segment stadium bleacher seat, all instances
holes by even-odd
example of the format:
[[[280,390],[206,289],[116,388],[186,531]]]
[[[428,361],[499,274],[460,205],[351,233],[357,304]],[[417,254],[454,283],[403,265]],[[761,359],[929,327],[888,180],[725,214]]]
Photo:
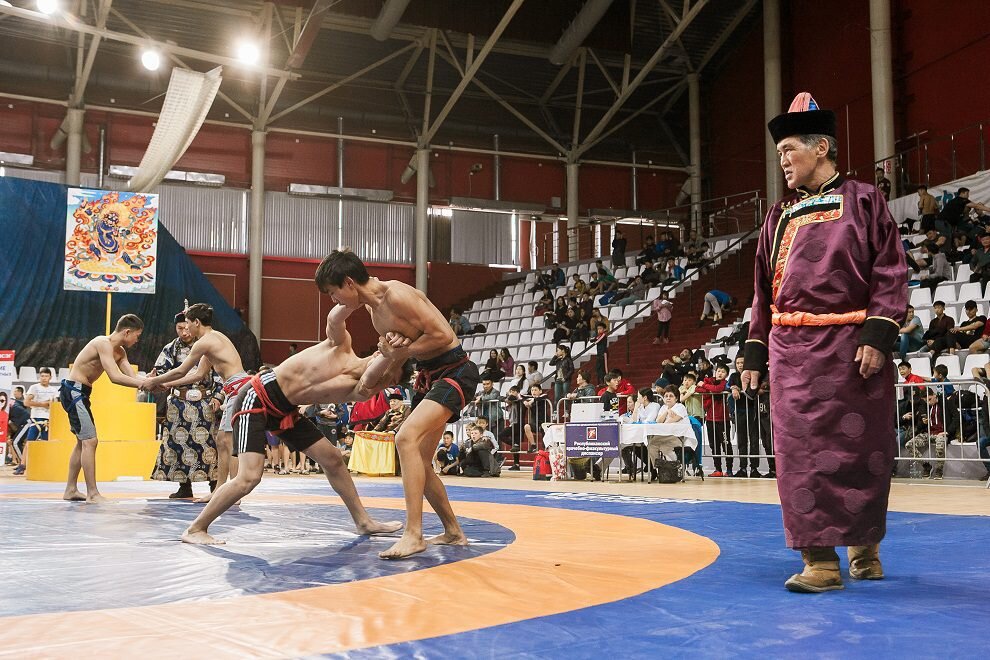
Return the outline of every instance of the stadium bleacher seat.
[[[916,308],[919,307],[930,307],[933,301],[931,289],[926,288],[922,288],[912,288],[910,291],[909,303]]]
[[[935,366],[942,365],[946,366],[948,370],[948,378],[952,379],[961,377],[959,356],[954,355],[943,355],[936,359]]]
[[[926,379],[930,379],[932,375],[930,358],[926,357],[916,357],[908,359],[912,369],[912,373]]]
[[[34,383],[38,382],[37,370],[35,367],[25,366],[20,368],[18,377],[18,381],[24,383]]]

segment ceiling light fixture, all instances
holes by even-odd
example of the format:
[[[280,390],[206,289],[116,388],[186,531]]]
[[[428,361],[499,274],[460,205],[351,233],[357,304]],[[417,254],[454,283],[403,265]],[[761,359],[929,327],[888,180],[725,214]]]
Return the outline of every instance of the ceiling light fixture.
[[[243,40],[236,45],[236,55],[239,60],[248,65],[255,65],[259,62],[261,55],[259,48],[254,42]]]
[[[155,71],[159,69],[161,62],[160,54],[156,50],[150,49],[146,49],[141,54],[141,62],[144,68],[150,71]]]
[[[49,16],[55,13],[59,10],[59,4],[58,0],[37,0],[36,4],[38,11]]]

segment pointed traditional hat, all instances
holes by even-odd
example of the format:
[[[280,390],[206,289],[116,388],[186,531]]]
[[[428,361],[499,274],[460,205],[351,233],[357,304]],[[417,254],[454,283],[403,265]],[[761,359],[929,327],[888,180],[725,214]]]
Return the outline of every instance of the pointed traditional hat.
[[[821,109],[810,93],[802,92],[797,95],[792,102],[787,112],[773,118],[767,125],[774,143],[778,143],[785,138],[796,135],[827,135],[836,138],[836,118],[833,111]]]

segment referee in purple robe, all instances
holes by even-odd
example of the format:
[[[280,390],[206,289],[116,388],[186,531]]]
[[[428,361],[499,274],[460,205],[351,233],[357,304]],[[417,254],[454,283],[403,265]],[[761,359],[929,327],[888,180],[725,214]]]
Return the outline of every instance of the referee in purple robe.
[[[774,118],[768,125],[790,193],[771,207],[760,233],[755,266],[755,292],[749,338],[745,347],[742,387],[755,390],[769,368],[773,435],[785,538],[788,547],[801,551],[805,569],[784,582],[789,591],[815,593],[844,588],[836,546],[847,546],[850,578],[882,579],[878,547],[885,534],[889,489],[895,451],[895,367],[889,356],[907,307],[906,264],[898,233],[883,196],[874,185],[844,179],[836,169],[835,113],[820,109],[809,93],[797,95],[788,112]]]

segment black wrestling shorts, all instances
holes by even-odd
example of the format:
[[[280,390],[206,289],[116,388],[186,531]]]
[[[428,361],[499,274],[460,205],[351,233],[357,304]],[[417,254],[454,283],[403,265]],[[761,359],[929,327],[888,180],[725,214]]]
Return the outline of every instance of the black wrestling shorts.
[[[412,400],[413,409],[423,400],[435,401],[452,411],[448,423],[457,421],[468,400],[472,400],[480,381],[480,377],[477,365],[468,359],[462,347],[459,345],[445,353],[429,360],[418,361],[417,368],[421,373],[425,371],[428,375],[427,385],[428,389],[421,391],[417,389]]]
[[[311,420],[301,416],[296,418],[294,427],[279,432],[281,418],[261,412],[252,412],[235,415],[233,422],[233,456],[246,452],[265,454],[265,449],[268,445],[266,431],[276,433],[279,439],[293,451],[303,451],[325,437]],[[280,412],[290,414],[297,410],[296,406],[287,401],[276,380],[274,371],[260,375],[269,399]],[[238,412],[265,408],[249,382],[236,394],[234,410]]]

